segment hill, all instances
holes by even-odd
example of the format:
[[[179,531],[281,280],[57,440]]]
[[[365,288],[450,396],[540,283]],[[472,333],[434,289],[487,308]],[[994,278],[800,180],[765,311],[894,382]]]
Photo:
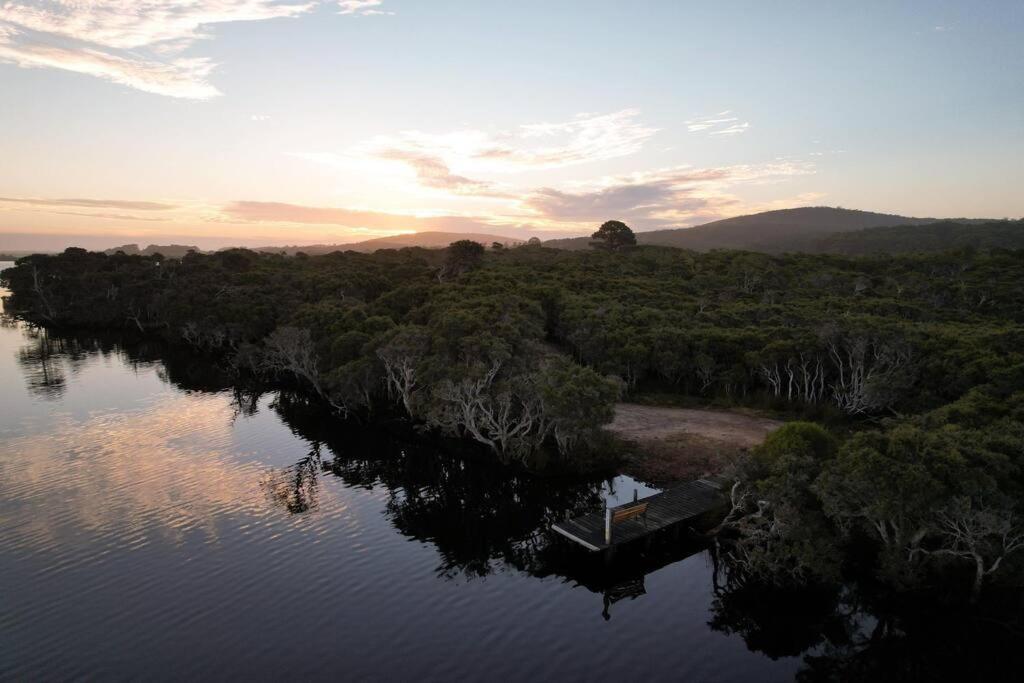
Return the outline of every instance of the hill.
[[[917,218],[830,207],[804,207],[800,208],[771,211],[721,220],[690,228],[660,230],[636,233],[640,244],[680,247],[700,251],[716,249],[740,249],[773,253],[792,251],[805,251],[825,235],[886,226],[921,225],[936,222],[935,218]],[[590,237],[545,241],[545,246],[566,249],[584,249],[589,247]]]
[[[158,253],[167,258],[182,258],[190,251],[200,252],[198,246],[180,245],[150,245],[141,250],[138,244],[127,244],[105,250],[104,253],[108,255],[113,255],[119,252],[129,255],[151,256]]]
[[[283,252],[291,255],[300,252],[313,256],[339,251],[352,251],[370,253],[383,249],[398,249],[410,247],[417,247],[431,249],[439,249],[447,247],[453,242],[461,240],[471,240],[489,247],[493,243],[497,242],[507,246],[522,244],[524,240],[491,234],[444,232],[429,231],[384,237],[351,243],[300,246],[262,247],[255,251],[277,253]]]
[[[904,253],[927,253],[969,247],[982,249],[989,248],[1024,249],[1024,220],[1011,221],[1007,220],[976,224],[953,221],[944,221],[925,225],[872,228],[835,234],[820,239],[810,251],[848,255],[869,255],[879,253],[899,254]]]
[[[0,253],[0,261],[14,261],[23,257],[38,253],[55,253],[49,251],[41,250],[37,251],[25,250],[6,250]]]

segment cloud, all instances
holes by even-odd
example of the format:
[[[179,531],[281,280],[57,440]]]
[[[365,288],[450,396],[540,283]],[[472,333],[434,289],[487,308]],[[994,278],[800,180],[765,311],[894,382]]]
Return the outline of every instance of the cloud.
[[[172,215],[152,215],[156,213],[172,211],[181,208],[175,205],[158,202],[126,200],[104,200],[81,198],[68,198],[52,199],[0,197],[0,211],[7,205],[7,209],[37,213],[72,216],[93,219],[139,222],[167,222],[172,220]],[[120,212],[123,211],[149,212],[151,215],[143,216]],[[92,209],[99,210],[106,209],[114,211],[88,211]]]
[[[580,114],[565,122],[525,124],[509,131],[492,131],[466,129],[443,133],[409,131],[371,138],[344,152],[303,152],[294,156],[364,176],[384,177],[392,174],[396,163],[411,171],[417,186],[456,195],[506,199],[516,198],[506,184],[480,179],[477,174],[509,174],[557,168],[618,158],[638,152],[656,130],[638,122],[639,111],[628,109],[606,114]],[[401,183],[401,176],[391,178]]]
[[[709,135],[724,135],[728,136],[740,134],[746,131],[750,126],[749,122],[743,121],[730,110],[726,110],[713,115],[686,121],[687,130],[692,133],[705,132]]]
[[[727,110],[708,117],[702,117],[685,122],[689,132],[698,132],[713,128],[722,124],[729,124],[740,120],[734,116],[729,116],[732,112]]]
[[[409,131],[392,136],[378,136],[359,146],[351,154],[382,158],[393,158],[404,153],[411,158],[424,157],[438,160],[461,173],[464,167],[467,171],[487,171],[509,173],[530,170],[555,168],[622,157],[636,153],[657,130],[639,123],[637,110],[628,109],[606,114],[580,114],[567,122],[527,124],[510,131],[492,132],[475,129],[468,129],[441,134]]]
[[[492,183],[472,179],[452,173],[450,169],[442,159],[417,152],[394,149],[381,151],[378,155],[380,158],[403,162],[414,170],[419,184],[425,187],[445,190],[456,194],[504,196],[494,188]]]
[[[243,222],[308,224],[331,225],[392,234],[396,232],[421,231],[445,231],[464,232],[477,231],[493,228],[494,224],[476,217],[454,216],[421,216],[397,214],[335,207],[319,207],[276,202],[248,201],[237,201],[221,207],[222,220]]]
[[[127,214],[101,213],[92,213],[73,211],[51,211],[48,213],[98,219],[124,221],[143,222],[168,222],[171,218],[161,217],[145,217]]]
[[[297,16],[313,9],[319,0],[48,0],[41,2],[7,1],[0,3],[0,61],[32,68],[54,68],[90,75],[147,92],[179,98],[208,99],[220,93],[207,79],[215,66],[207,57],[177,57],[197,41],[212,37],[206,28],[216,24],[243,21],[255,21]],[[365,1],[341,4],[344,12],[346,5],[352,5],[352,13],[367,13],[379,2]]]
[[[377,9],[383,4],[383,0],[338,0],[338,4],[340,8],[340,14],[350,14],[367,16],[372,15],[392,15],[394,12]]]
[[[743,133],[751,126],[748,122],[744,122],[731,125],[715,130],[709,132],[709,135],[733,135]]]
[[[649,217],[650,212],[677,198],[677,193],[668,183],[653,182],[636,184],[622,184],[587,192],[568,192],[550,188],[542,188],[533,192],[524,199],[524,205],[548,219],[577,221],[582,220],[598,220],[612,216],[625,220]]]
[[[240,21],[253,21],[292,16],[308,11],[314,7],[314,2],[266,0],[95,0],[83,2],[68,0],[51,0],[46,2],[4,2],[0,7],[0,20],[27,30],[114,49],[130,50],[170,41],[187,44],[210,36],[202,31],[203,27],[213,24]]]
[[[522,205],[539,220],[546,222],[575,222],[603,220],[613,218],[634,222],[637,229],[652,229],[690,224],[697,219],[717,218],[722,210],[742,203],[733,193],[738,185],[777,182],[794,176],[814,173],[814,166],[807,162],[784,161],[769,164],[745,165],[698,169],[683,166],[607,178],[591,185],[567,190],[542,188],[529,193],[523,200]]]
[[[176,205],[150,201],[116,200],[77,198],[61,198],[53,199],[0,197],[0,203],[25,204],[44,207],[71,207],[126,210],[143,211],[167,211],[180,208]]]
[[[204,58],[178,59],[166,62],[137,59],[128,59],[104,52],[86,48],[70,49],[61,47],[38,45],[16,45],[0,42],[0,62],[9,62],[24,68],[54,68],[93,76],[149,93],[174,97],[204,100],[221,94],[205,80],[213,68],[213,64]]]

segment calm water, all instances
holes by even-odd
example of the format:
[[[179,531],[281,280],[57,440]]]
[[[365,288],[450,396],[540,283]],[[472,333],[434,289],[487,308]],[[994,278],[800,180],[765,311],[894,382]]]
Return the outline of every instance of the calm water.
[[[284,397],[235,393],[195,361],[97,342],[54,338],[7,321],[0,330],[0,672],[3,678],[133,677],[328,678],[365,680],[550,679],[791,680],[802,659],[753,652],[742,636],[709,626],[714,617],[711,562],[703,549],[674,547],[637,557],[627,553],[613,566],[568,547],[545,531],[551,521],[565,514],[598,507],[605,496],[628,497],[641,485],[621,477],[610,483],[513,475],[476,458],[461,458],[393,430],[359,430],[312,417]]]

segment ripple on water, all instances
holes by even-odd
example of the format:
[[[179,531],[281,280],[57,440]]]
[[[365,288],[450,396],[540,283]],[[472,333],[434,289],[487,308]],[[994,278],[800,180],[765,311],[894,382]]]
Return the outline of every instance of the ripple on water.
[[[741,639],[709,631],[709,570],[701,554],[653,571],[643,578],[646,594],[615,603],[606,622],[602,596],[553,569],[535,569],[536,556],[521,557],[535,533],[529,490],[496,488],[475,501],[488,479],[475,480],[474,463],[457,462],[447,475],[468,483],[460,496],[443,496],[429,467],[374,467],[414,457],[403,448],[388,455],[354,453],[365,460],[336,477],[322,469],[333,456],[327,447],[295,433],[263,399],[254,415],[239,415],[229,393],[183,392],[163,382],[159,363],[125,365],[119,352],[80,357],[58,393],[42,395],[24,378],[17,351],[33,341],[14,328],[0,328],[0,375],[5,411],[0,417],[0,580],[5,603],[0,613],[0,678],[138,677],[415,679],[680,678],[727,680],[786,678],[795,670],[794,661],[772,662],[747,651]],[[634,484],[621,480],[615,496],[630,499]],[[341,443],[347,455],[356,445]]]

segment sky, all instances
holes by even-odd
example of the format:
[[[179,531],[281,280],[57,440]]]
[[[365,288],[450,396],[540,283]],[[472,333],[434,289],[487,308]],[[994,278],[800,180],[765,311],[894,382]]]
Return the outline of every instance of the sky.
[[[547,238],[589,234],[604,220],[621,219],[637,230],[683,227],[764,210],[820,204],[927,217],[1022,217],[1024,211],[1024,0],[693,2],[685,0],[516,0],[0,0],[0,251],[168,242],[214,247],[352,242],[386,235],[433,230]]]

